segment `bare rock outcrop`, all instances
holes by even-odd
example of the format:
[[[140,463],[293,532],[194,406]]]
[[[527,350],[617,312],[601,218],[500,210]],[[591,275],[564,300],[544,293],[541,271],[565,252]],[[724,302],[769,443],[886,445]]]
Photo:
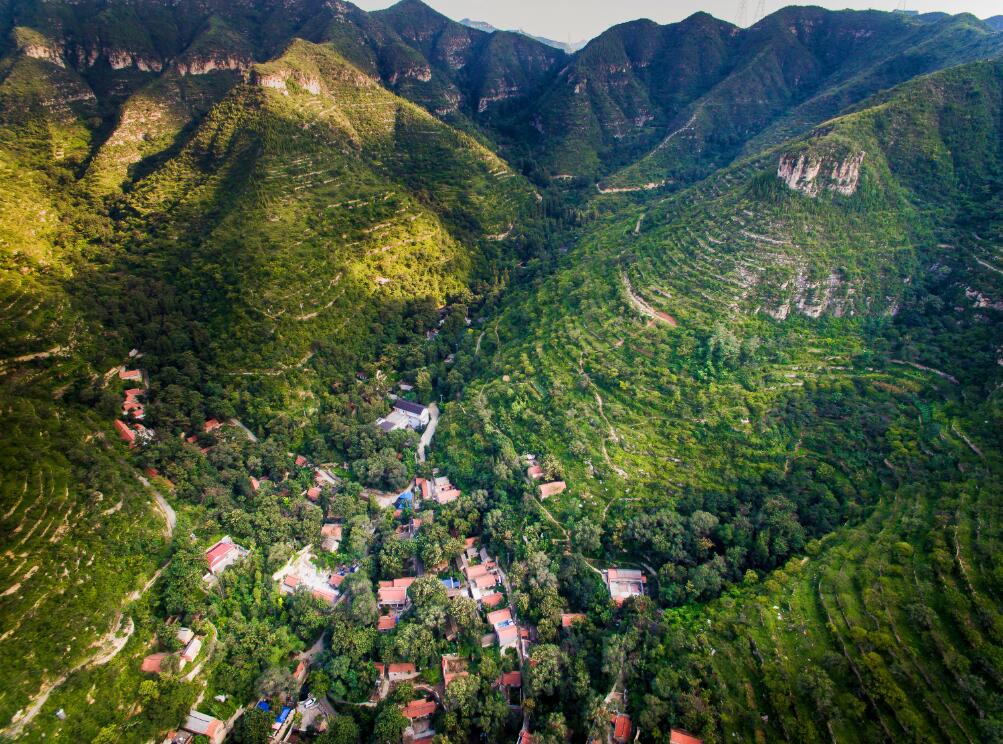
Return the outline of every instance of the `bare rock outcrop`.
[[[856,191],[859,184],[861,167],[866,153],[860,151],[844,157],[807,152],[782,155],[778,165],[777,175],[789,188],[815,198],[825,190],[851,197]]]

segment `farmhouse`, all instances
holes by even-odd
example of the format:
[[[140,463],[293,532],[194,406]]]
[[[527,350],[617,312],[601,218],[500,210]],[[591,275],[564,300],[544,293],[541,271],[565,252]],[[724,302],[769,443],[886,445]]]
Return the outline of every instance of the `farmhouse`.
[[[390,682],[397,682],[409,680],[418,676],[418,671],[413,663],[389,663],[386,668],[388,678]]]
[[[417,429],[424,429],[429,422],[430,415],[427,407],[421,404],[411,402],[401,398],[397,398],[394,402],[393,407],[394,411],[403,414],[406,418],[408,428]]]
[[[222,744],[226,734],[226,729],[223,722],[215,718],[199,712],[195,710],[192,710],[182,728],[196,735],[204,736],[209,739],[211,744]]]
[[[646,577],[640,570],[632,569],[620,569],[612,568],[603,572],[612,599],[619,604],[631,597],[643,595],[646,583]]]
[[[249,551],[234,543],[230,537],[226,536],[206,551],[206,555],[209,565],[209,571],[211,575],[219,575],[227,568],[245,555]]]
[[[407,608],[409,601],[407,594],[408,589],[415,579],[413,578],[401,578],[391,581],[380,581],[377,596],[378,604],[382,607],[387,607],[393,610],[401,611]]]

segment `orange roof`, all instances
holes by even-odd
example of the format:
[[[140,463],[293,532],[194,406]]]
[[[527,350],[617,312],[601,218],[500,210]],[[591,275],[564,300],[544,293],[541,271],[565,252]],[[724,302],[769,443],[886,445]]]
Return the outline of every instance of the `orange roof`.
[[[494,611],[487,614],[487,620],[490,625],[494,626],[504,622],[511,622],[513,618],[509,608],[506,608]]]
[[[407,593],[405,588],[387,587],[383,587],[378,590],[378,601],[383,604],[405,604],[407,600]]]
[[[501,685],[508,687],[517,688],[521,687],[522,680],[521,679],[521,673],[518,671],[511,671],[503,674],[501,678]]]
[[[698,738],[687,732],[679,729],[672,729],[670,735],[670,744],[703,744],[702,739]]]
[[[139,370],[127,370],[123,368],[119,374],[120,379],[125,380],[142,380],[142,372]]]
[[[472,566],[467,566],[466,573],[468,579],[472,580],[475,578],[489,574],[489,566],[486,564],[479,564]]]
[[[313,501],[317,501],[320,497],[322,490],[318,487],[312,487],[308,489],[306,495],[309,500]]]
[[[387,670],[389,673],[402,674],[412,674],[416,673],[416,666],[412,663],[392,663],[387,666]]]
[[[541,498],[547,498],[561,493],[565,491],[568,485],[563,481],[557,481],[539,486],[539,491]]]
[[[342,533],[343,529],[341,524],[330,523],[322,525],[321,534],[322,537],[332,537],[338,540],[342,539]]]
[[[217,429],[221,428],[222,424],[216,419],[211,419],[206,421],[204,425],[204,431],[207,433],[211,432]]]
[[[155,653],[144,658],[141,665],[141,671],[144,673],[155,673],[159,674],[161,670],[163,661],[169,655],[166,653]]]
[[[295,459],[296,466],[301,467],[306,465],[308,461],[304,456],[298,455]]]
[[[343,582],[345,578],[345,576],[336,573],[331,575],[329,583],[332,587],[339,588]]]
[[[544,471],[542,467],[538,465],[532,465],[528,468],[527,473],[531,479],[536,480],[540,479],[544,477]]]
[[[289,574],[285,576],[283,584],[289,587],[296,587],[300,582],[300,577],[293,574]]]
[[[396,617],[392,615],[385,615],[378,618],[377,630],[383,632],[391,630],[396,627],[397,621]]]
[[[377,672],[380,677],[384,676],[386,671],[386,667],[384,663],[374,662],[374,666]]]
[[[587,618],[583,613],[564,613],[561,617],[562,627],[566,628],[571,627],[574,623],[583,621]]]
[[[501,603],[503,599],[502,593],[494,593],[481,598],[481,602],[483,606],[490,607],[494,607]]]
[[[131,444],[134,443],[136,436],[135,432],[129,428],[126,424],[117,419],[114,423],[120,437],[125,441]]]
[[[614,740],[620,742],[626,742],[630,736],[631,728],[631,720],[628,715],[620,714],[612,716],[611,721],[614,727],[613,736]]]
[[[496,634],[500,645],[507,645],[507,644],[518,640],[519,630],[516,625],[509,625],[495,629]]]
[[[461,491],[456,488],[444,491],[438,493],[436,499],[440,504],[445,504],[457,500],[461,495]]]
[[[337,593],[331,590],[320,588],[314,588],[311,593],[313,597],[322,600],[332,603],[337,599]]]
[[[413,720],[428,717],[435,713],[437,706],[433,700],[416,700],[411,702],[406,706],[402,710],[404,716]]]
[[[472,584],[479,589],[485,589],[490,588],[496,585],[497,580],[495,576],[490,574],[477,577],[471,580]]]
[[[250,479],[251,486],[253,491],[257,492],[260,488],[261,482],[260,480],[252,476]]]

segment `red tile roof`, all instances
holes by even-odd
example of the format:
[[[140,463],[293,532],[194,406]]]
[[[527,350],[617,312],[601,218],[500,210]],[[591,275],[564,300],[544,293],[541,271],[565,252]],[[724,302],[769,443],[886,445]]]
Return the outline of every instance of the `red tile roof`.
[[[495,626],[501,623],[507,622],[511,622],[513,618],[509,608],[505,608],[503,609],[494,611],[487,614],[487,620],[488,624]]]
[[[518,640],[519,630],[517,626],[513,625],[497,628],[496,629],[496,634],[498,639],[499,645],[507,645]]]
[[[120,437],[125,441],[131,444],[135,442],[136,433],[120,420],[116,420],[114,423]]]
[[[337,598],[337,594],[335,591],[323,588],[313,588],[311,593],[313,597],[333,604]]]
[[[300,583],[300,577],[293,574],[289,574],[285,576],[283,581],[284,585],[289,587],[294,588]]]
[[[345,578],[346,577],[342,575],[336,573],[331,575],[329,582],[330,585],[335,588],[340,588]]]
[[[521,674],[519,671],[513,671],[502,674],[501,683],[504,686],[514,688],[520,688],[522,683]]]
[[[412,674],[416,673],[416,666],[412,663],[392,663],[387,666],[388,673],[401,674]]]
[[[163,661],[165,660],[168,655],[167,653],[155,653],[144,658],[141,665],[141,671],[144,673],[155,673],[159,674],[161,670]]]
[[[375,668],[379,677],[383,677],[386,672],[386,667],[384,663],[375,662],[374,665]]]
[[[490,571],[490,566],[484,563],[466,567],[466,573],[468,579],[472,580],[475,578],[487,575]]]
[[[332,537],[338,540],[342,539],[343,528],[341,524],[330,523],[322,525],[321,534],[322,537]]]
[[[672,729],[670,735],[670,744],[703,744],[703,740],[683,730],[677,729]]]
[[[537,480],[543,478],[545,474],[542,467],[534,464],[529,467],[527,471],[528,476],[533,480]]]
[[[318,501],[322,492],[319,487],[312,487],[308,489],[306,495],[309,500],[314,501]]]
[[[389,631],[395,628],[397,624],[397,620],[395,616],[391,615],[380,616],[377,625],[377,630],[381,632]]]
[[[581,613],[564,613],[561,617],[562,627],[565,628],[571,627],[574,623],[584,621],[587,617]]]
[[[306,458],[302,455],[298,455],[295,459],[296,466],[301,467],[305,466],[308,462]]]
[[[631,730],[631,720],[628,715],[620,714],[612,716],[611,721],[613,725],[613,739],[617,742],[626,742],[629,738]]]
[[[496,576],[489,574],[477,577],[471,580],[471,583],[479,589],[485,589],[490,588],[496,585],[497,581]]]
[[[120,379],[125,380],[142,380],[142,372],[139,370],[127,370],[123,368],[119,374]]]
[[[378,600],[380,604],[399,605],[406,604],[407,598],[407,593],[405,588],[389,587],[383,587],[378,590]]]
[[[411,702],[406,706],[402,710],[404,716],[412,720],[428,717],[435,713],[437,706],[433,700],[416,700]]]
[[[215,419],[211,419],[206,421],[204,425],[204,431],[207,433],[211,432],[222,427],[222,423]]]
[[[230,542],[220,542],[208,550],[206,556],[211,570],[227,557],[231,551],[236,549],[235,545]]]
[[[503,595],[500,593],[494,593],[487,596],[481,598],[481,602],[483,606],[488,607],[495,607],[503,601]]]

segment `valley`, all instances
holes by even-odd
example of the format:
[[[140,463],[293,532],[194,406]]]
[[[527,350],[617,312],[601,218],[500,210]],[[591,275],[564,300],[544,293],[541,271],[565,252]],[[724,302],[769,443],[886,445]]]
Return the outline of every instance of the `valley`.
[[[456,23],[416,0],[368,13],[346,2],[0,2],[0,408],[0,664],[0,739],[21,742],[447,742],[1003,741],[1003,624],[999,557],[1003,423],[1003,37],[991,18],[786,8],[743,30],[701,12],[677,24],[624,22],[574,51],[519,33]]]

